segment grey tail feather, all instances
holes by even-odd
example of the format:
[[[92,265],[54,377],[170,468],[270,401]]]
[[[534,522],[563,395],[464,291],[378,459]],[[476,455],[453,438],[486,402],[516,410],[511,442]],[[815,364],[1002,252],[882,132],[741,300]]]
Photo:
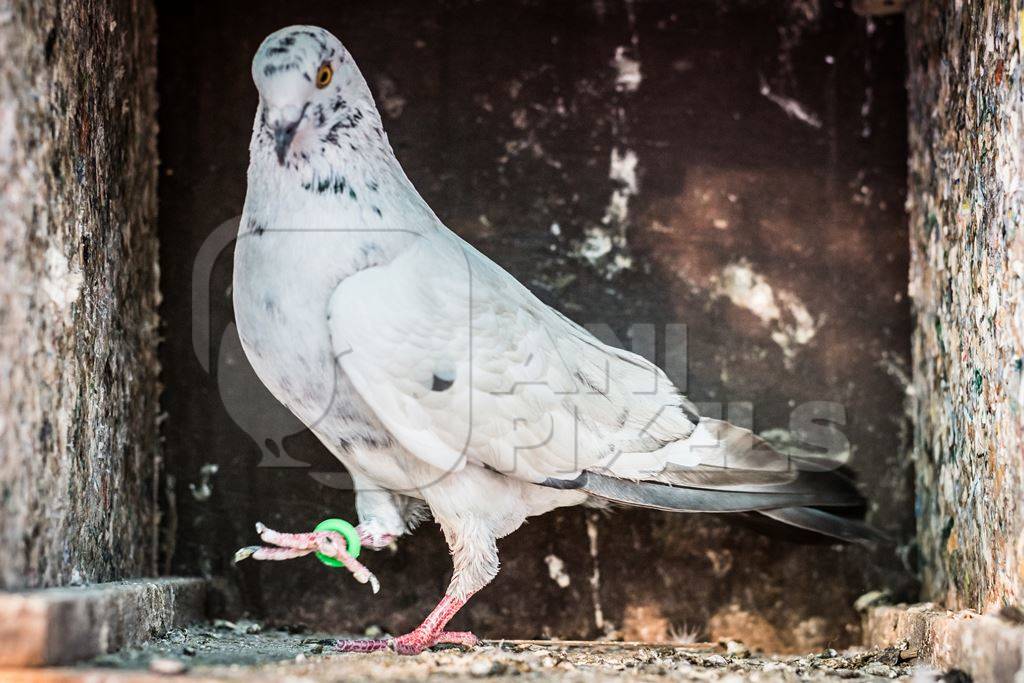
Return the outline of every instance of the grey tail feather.
[[[597,497],[624,504],[678,512],[707,512],[716,513],[760,511],[788,507],[819,506],[847,506],[861,504],[862,500],[839,498],[827,491],[734,491],[672,485],[658,482],[626,480],[585,471],[581,476],[572,481],[573,486]]]
[[[848,542],[865,543],[891,543],[892,539],[862,521],[833,514],[826,511],[808,507],[788,507],[771,510],[763,510],[758,513],[775,520],[799,528]]]
[[[849,542],[879,542],[889,540],[883,535],[863,522],[817,509],[817,507],[854,507],[863,503],[863,499],[851,500],[850,496],[838,496],[832,491],[728,491],[671,485],[655,482],[626,480],[585,471],[574,480],[549,480],[545,485],[561,488],[579,489],[599,498],[622,504],[670,511],[708,513],[756,512],[788,525]]]

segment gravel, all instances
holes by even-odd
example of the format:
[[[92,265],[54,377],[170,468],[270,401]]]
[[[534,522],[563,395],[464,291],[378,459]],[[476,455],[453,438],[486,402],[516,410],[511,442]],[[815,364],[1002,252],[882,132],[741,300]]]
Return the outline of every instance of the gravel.
[[[331,651],[336,635],[308,632],[300,628],[269,628],[253,622],[218,621],[177,630],[145,646],[102,657],[87,665],[130,673],[145,670],[174,677],[229,681],[259,681],[288,680],[315,682],[345,679],[390,681],[419,680],[438,675],[451,680],[546,680],[554,676],[571,681],[590,681],[616,679],[718,681],[781,681],[890,680],[915,676],[915,681],[935,681],[939,676],[918,665],[915,653],[904,646],[878,650],[826,651],[799,656],[774,656],[754,653],[738,642],[681,645],[562,641],[486,641],[475,650],[439,649],[414,657],[401,657],[388,652],[367,654],[342,654]]]

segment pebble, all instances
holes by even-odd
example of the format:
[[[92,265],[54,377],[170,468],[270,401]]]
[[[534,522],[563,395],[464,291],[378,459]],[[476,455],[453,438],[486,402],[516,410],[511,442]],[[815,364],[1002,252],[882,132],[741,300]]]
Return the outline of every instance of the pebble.
[[[489,661],[485,659],[479,659],[470,664],[469,673],[475,677],[486,677],[501,674],[505,672],[507,668],[504,663],[497,661]]]
[[[715,654],[705,658],[704,662],[706,665],[719,667],[728,665],[728,661],[723,656],[718,654]]]
[[[187,645],[182,648],[182,653],[183,655],[191,657],[196,655],[196,648]]]
[[[729,640],[726,645],[726,651],[729,656],[744,657],[749,656],[749,649],[741,642]]]
[[[149,664],[149,670],[154,673],[161,675],[178,675],[184,673],[188,668],[186,664],[180,660],[168,658],[153,658]]]
[[[262,632],[262,625],[255,622],[251,622],[244,625],[244,633],[249,634],[257,634]]]
[[[469,668],[469,673],[474,676],[479,677],[489,676],[492,668],[492,663],[485,660],[477,660],[472,663]]]
[[[868,675],[890,678],[895,678],[897,674],[893,668],[879,662],[873,662],[868,664],[861,669],[861,673]]]

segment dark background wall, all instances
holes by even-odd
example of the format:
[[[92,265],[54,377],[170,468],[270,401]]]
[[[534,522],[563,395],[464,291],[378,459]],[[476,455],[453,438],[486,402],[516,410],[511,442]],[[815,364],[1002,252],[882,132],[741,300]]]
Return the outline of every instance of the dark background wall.
[[[0,272],[0,590],[114,579],[155,573],[157,542],[156,470],[159,466],[157,324],[158,284],[156,218],[156,12],[151,3],[123,0],[93,1],[14,0],[0,9]]]
[[[451,567],[439,530],[429,523],[397,548],[365,558],[384,584],[379,596],[311,560],[231,567],[231,553],[255,540],[254,521],[287,530],[305,530],[329,514],[355,518],[343,470],[254,380],[232,332],[230,299],[231,227],[217,227],[241,213],[248,144],[257,96],[249,75],[250,58],[265,34],[291,23],[317,23],[335,32],[350,49],[373,87],[400,161],[442,219],[553,304],[581,322],[609,326],[628,346],[630,325],[654,325],[658,359],[697,402],[782,438],[811,401],[838,404],[850,462],[870,503],[869,520],[904,541],[913,530],[906,409],[910,322],[906,298],[907,234],[903,210],[906,149],[902,20],[858,18],[843,2],[517,2],[368,2],[248,3],[244,11],[211,3],[160,3],[161,265],[164,284],[166,446],[173,493],[167,500],[168,567],[214,577],[218,610],[338,629],[380,624],[395,632],[414,626],[444,590]],[[592,636],[615,629],[626,637],[659,638],[691,630],[704,637],[737,636],[758,647],[806,649],[856,640],[855,598],[868,589],[887,588],[899,597],[913,597],[907,546],[870,552],[854,547],[805,546],[767,537],[720,519],[628,510],[602,516],[573,508],[540,518],[500,543],[504,570],[456,621],[485,637]],[[569,584],[551,578],[560,560]]]

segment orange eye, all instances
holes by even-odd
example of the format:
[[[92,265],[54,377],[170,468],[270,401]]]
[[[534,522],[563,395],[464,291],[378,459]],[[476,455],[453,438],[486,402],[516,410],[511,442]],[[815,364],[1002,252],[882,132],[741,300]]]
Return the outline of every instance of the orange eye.
[[[325,63],[319,67],[316,77],[316,86],[321,89],[327,86],[332,81],[333,71],[329,64]]]

